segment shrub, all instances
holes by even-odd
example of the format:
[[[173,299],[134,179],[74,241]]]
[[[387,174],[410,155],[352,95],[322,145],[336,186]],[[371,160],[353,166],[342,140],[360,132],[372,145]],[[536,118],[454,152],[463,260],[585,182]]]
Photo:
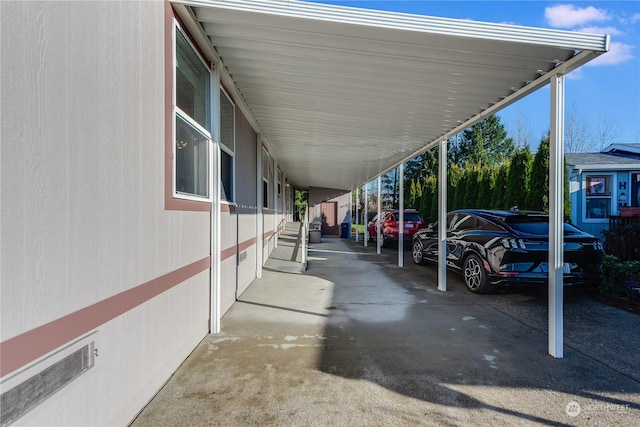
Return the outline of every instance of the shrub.
[[[622,261],[612,255],[606,255],[603,263],[604,273],[604,280],[599,290],[604,293],[621,296],[626,295],[628,291],[629,283],[639,282],[640,278],[640,261],[635,260],[627,261]]]
[[[614,256],[623,261],[640,260],[640,224],[636,223],[618,226],[610,230],[604,230],[601,232],[605,241],[605,249],[606,253]]]

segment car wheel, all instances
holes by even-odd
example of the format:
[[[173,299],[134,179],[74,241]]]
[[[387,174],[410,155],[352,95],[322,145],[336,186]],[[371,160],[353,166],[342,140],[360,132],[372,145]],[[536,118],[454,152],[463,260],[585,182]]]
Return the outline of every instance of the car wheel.
[[[424,260],[423,251],[423,246],[422,242],[418,239],[417,239],[413,242],[412,249],[412,254],[414,263],[419,264],[423,264]]]
[[[486,270],[484,269],[483,262],[476,254],[472,254],[465,259],[463,267],[463,277],[468,290],[474,293],[486,293],[490,292],[490,286],[488,282],[488,276]]]

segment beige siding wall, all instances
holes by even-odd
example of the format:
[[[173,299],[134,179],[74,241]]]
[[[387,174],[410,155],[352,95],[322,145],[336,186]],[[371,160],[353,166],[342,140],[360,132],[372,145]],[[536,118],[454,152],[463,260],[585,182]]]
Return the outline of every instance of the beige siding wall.
[[[350,204],[351,200],[351,194],[348,190],[332,189],[327,188],[311,187],[309,190],[309,213],[310,223],[317,221],[322,221],[321,203],[324,201],[332,201],[337,202],[337,221],[338,225],[344,222],[351,222],[351,208]]]
[[[1,229],[1,334],[4,351],[15,338],[89,307],[88,322],[100,316],[91,307],[105,301],[117,308],[111,298],[205,258],[209,255],[209,213],[168,211],[164,209],[164,2],[1,2],[2,54],[1,179],[2,206]],[[108,320],[91,331],[99,352],[95,367],[19,420],[17,425],[126,425],[207,332],[209,275],[206,269],[144,303]]]

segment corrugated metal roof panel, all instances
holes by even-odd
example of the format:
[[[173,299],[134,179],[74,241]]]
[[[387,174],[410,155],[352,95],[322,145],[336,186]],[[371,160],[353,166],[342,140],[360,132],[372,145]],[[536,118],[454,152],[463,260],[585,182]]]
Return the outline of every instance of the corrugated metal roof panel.
[[[567,72],[592,58],[588,55],[576,56],[576,52],[605,52],[608,48],[608,36],[367,10],[292,1],[201,1],[180,2],[188,5],[226,67],[264,136],[275,151],[279,164],[297,187],[323,187],[351,189],[454,131],[515,100],[546,83],[542,75],[552,72]]]

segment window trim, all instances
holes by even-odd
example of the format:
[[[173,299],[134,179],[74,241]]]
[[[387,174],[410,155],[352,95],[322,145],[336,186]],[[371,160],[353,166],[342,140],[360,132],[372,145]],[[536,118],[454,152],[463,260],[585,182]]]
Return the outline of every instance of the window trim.
[[[595,171],[591,172],[584,172],[582,182],[582,222],[591,224],[598,223],[608,223],[610,217],[616,213],[616,208],[614,204],[613,190],[616,186],[616,174],[612,172],[608,173],[599,171]],[[609,201],[609,217],[595,218],[589,218],[587,214],[587,203],[588,199],[604,199]],[[592,178],[604,178],[609,180],[609,186],[608,191],[596,194],[590,194],[589,189],[589,184]]]
[[[277,173],[277,194],[280,198],[282,194],[281,188],[282,186],[281,181],[282,183],[282,172],[280,168],[278,166]]]
[[[210,212],[212,208],[213,189],[209,188],[209,199],[186,197],[174,197],[175,179],[174,155],[175,137],[175,93],[176,89],[175,85],[176,37],[176,28],[180,27],[182,32],[201,59],[203,58],[199,49],[195,46],[189,33],[180,23],[175,14],[170,2],[165,2],[164,15],[164,64],[165,68],[164,91],[164,142],[164,210]],[[211,153],[213,153],[213,145],[210,145],[209,175],[213,166],[211,162]],[[212,72],[212,66],[206,67]],[[206,65],[210,63],[207,61],[202,62]]]
[[[269,209],[269,202],[271,198],[269,197],[270,189],[270,178],[271,160],[270,155],[268,151],[264,145],[262,147],[262,178],[263,184],[262,209]],[[264,167],[265,163],[265,159],[267,163],[267,168]],[[266,191],[264,186],[266,183]]]
[[[172,140],[175,141],[176,120],[178,116],[183,120],[193,127],[206,138],[208,142],[207,159],[208,166],[207,175],[207,181],[212,169],[211,160],[211,151],[213,147],[211,134],[183,111],[179,107],[175,106],[173,117],[173,135]],[[176,143],[172,143],[172,178],[173,188],[172,195],[174,198],[194,201],[208,202],[212,202],[212,190],[210,187],[210,183],[207,184],[208,190],[208,196],[206,197],[188,193],[179,192],[176,187],[177,181],[177,151]]]
[[[177,42],[178,32],[180,32],[209,74],[209,89],[212,93],[213,85],[212,77],[213,73],[212,68],[202,56],[190,38],[188,34],[182,27],[178,21],[174,20],[174,24],[172,37],[173,41],[173,75],[172,94],[173,98],[172,107],[173,110],[172,115],[173,124],[172,141],[175,141],[176,135],[176,119],[178,115],[205,136],[207,137],[208,143],[208,152],[207,156],[210,157],[211,150],[213,149],[211,132],[205,128],[181,109],[177,104],[177,76],[175,72],[177,61]],[[172,142],[172,163],[173,177],[172,181],[173,185],[172,194],[173,198],[211,203],[213,199],[212,188],[208,188],[207,197],[189,193],[182,193],[177,190],[177,161],[176,144]],[[206,174],[207,180],[212,172],[212,167],[211,162],[207,159],[208,164]],[[213,113],[209,111],[206,120],[209,125],[211,123],[210,119]]]

